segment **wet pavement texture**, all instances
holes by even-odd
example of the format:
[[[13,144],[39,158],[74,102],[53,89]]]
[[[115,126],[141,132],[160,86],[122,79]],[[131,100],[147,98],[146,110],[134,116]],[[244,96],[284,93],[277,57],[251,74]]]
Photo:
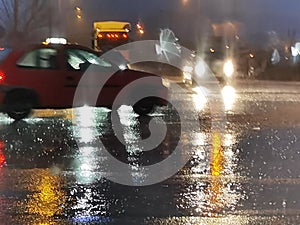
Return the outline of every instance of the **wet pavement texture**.
[[[117,114],[123,140],[118,139],[111,118],[111,111],[101,108],[85,108],[62,110],[36,110],[32,117],[23,121],[14,122],[1,114],[0,121],[0,224],[238,224],[300,224],[300,204],[300,151],[298,138],[300,134],[300,83],[260,81],[239,81],[228,88],[220,87],[220,93],[203,94],[194,88],[189,87],[172,92],[172,97],[183,113],[186,123],[194,122],[191,115],[196,113],[198,129],[182,130],[181,114],[171,106],[162,108],[148,116],[139,117],[133,113],[131,107],[122,107]],[[142,170],[143,166],[158,164],[171,156],[179,142],[183,159],[188,155],[189,161],[170,178],[144,187],[143,182],[147,177],[147,171]],[[165,122],[167,130],[165,137],[152,151],[143,151],[138,142],[153,135],[149,129],[150,120],[155,125]],[[115,158],[131,167],[127,175],[131,180],[132,186],[113,182],[108,178],[120,176],[109,164],[105,150]],[[219,104],[218,96],[223,98],[225,112],[211,112],[220,109],[212,104]],[[99,139],[103,145],[99,147]]]

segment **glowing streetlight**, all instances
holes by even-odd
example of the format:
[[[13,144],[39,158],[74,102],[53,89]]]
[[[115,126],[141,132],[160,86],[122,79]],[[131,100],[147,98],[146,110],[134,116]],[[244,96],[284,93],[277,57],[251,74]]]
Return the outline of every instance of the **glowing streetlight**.
[[[188,4],[189,0],[181,0],[182,5],[184,6]]]
[[[75,7],[76,15],[77,19],[80,20],[82,19],[82,9],[78,6]]]
[[[139,21],[136,26],[137,30],[137,32],[141,35],[143,35],[145,33],[144,30],[144,29],[141,23]]]

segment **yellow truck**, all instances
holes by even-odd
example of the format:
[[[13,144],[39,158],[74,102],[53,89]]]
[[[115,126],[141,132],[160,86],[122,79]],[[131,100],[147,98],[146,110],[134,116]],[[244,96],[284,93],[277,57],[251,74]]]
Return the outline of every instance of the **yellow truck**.
[[[117,21],[100,21],[98,22],[94,22],[93,25],[93,39],[92,46],[95,50],[104,52],[120,45],[128,43],[129,39],[129,33],[131,30],[131,25],[129,22]]]

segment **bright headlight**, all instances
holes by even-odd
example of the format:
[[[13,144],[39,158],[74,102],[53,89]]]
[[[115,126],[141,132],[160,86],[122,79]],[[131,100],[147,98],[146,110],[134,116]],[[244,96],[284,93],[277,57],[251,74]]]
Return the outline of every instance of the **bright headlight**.
[[[191,84],[193,71],[194,70],[192,66],[188,65],[185,65],[182,70],[183,70],[183,81],[184,83],[188,83]]]
[[[196,73],[199,77],[202,77],[205,73],[206,69],[206,65],[205,65],[204,61],[200,60],[196,65],[195,69]]]
[[[185,80],[191,80],[192,78],[192,74],[187,72],[183,72],[183,76]]]
[[[195,94],[193,96],[193,100],[195,108],[200,111],[204,109],[207,103],[207,101],[206,94],[204,94],[208,91],[203,87],[195,87],[197,88],[193,88],[193,90]]]
[[[233,75],[234,71],[234,66],[232,61],[230,60],[229,60],[225,62],[223,67],[223,71],[224,73],[227,77],[231,77]]]
[[[192,73],[193,69],[193,67],[191,66],[184,66],[183,68],[183,72],[190,73]]]
[[[225,110],[232,110],[234,103],[236,99],[236,91],[232,86],[228,86],[228,85],[224,87],[223,86],[222,93],[223,99],[225,107]]]

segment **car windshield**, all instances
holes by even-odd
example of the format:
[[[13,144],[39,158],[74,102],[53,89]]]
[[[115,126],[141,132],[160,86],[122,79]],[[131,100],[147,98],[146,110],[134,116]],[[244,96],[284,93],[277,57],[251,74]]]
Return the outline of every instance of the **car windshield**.
[[[61,224],[182,225],[217,225],[300,224],[300,0],[0,0],[0,224]],[[21,49],[29,49],[24,54]]]
[[[108,62],[103,59],[99,58],[97,55],[87,51],[79,49],[68,49],[67,51],[68,59],[68,63],[75,69],[80,69],[80,64],[84,64],[86,63],[103,67],[108,67],[106,68],[112,67],[112,64]]]

